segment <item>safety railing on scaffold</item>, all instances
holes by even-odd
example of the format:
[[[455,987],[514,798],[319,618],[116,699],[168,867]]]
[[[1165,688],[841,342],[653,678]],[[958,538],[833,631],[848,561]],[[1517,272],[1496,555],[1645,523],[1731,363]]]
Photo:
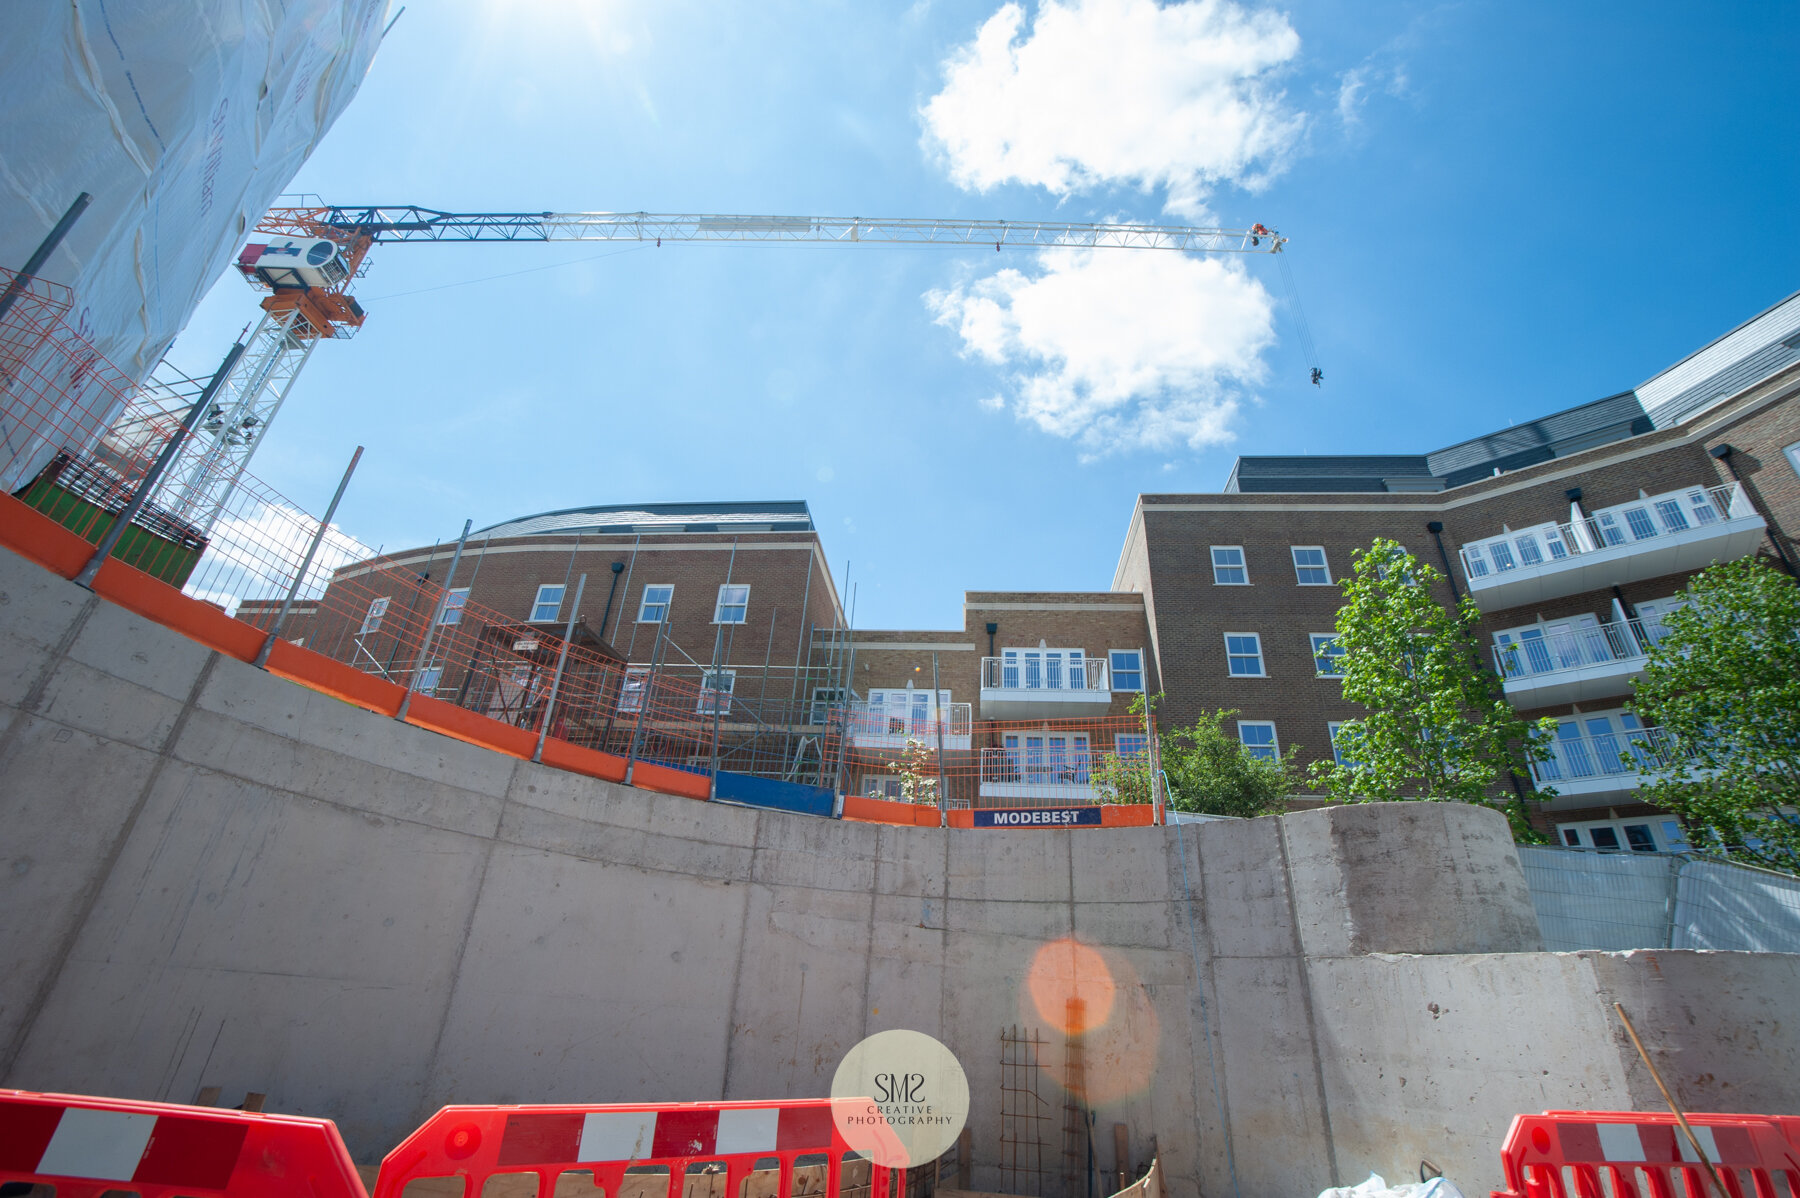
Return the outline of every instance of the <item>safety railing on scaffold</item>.
[[[386,1155],[377,1174],[372,1198],[427,1194],[450,1198],[495,1194],[547,1196],[586,1193],[628,1198],[721,1198],[754,1192],[838,1198],[930,1198],[938,1170],[899,1168],[904,1155],[891,1128],[880,1122],[846,1140],[829,1098],[765,1102],[524,1106],[450,1106],[439,1111]],[[334,1122],[324,1119],[86,1096],[0,1090],[0,1192],[91,1198],[128,1191],[145,1198],[370,1198]],[[864,1107],[867,1099],[838,1102]]]

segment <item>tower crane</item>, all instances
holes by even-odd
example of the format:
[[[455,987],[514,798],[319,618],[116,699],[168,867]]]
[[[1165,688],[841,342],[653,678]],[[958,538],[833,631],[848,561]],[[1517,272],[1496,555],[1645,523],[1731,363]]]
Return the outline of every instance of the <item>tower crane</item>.
[[[1280,253],[1287,239],[1259,223],[1248,229],[1133,224],[947,219],[621,213],[450,213],[414,206],[314,206],[270,208],[234,264],[253,285],[270,292],[262,301],[263,313],[232,376],[221,386],[196,435],[184,444],[156,498],[159,505],[207,536],[318,343],[351,337],[361,328],[367,315],[350,291],[378,243],[523,241],[748,242],[922,244],[1036,248],[1136,249],[1215,253]]]

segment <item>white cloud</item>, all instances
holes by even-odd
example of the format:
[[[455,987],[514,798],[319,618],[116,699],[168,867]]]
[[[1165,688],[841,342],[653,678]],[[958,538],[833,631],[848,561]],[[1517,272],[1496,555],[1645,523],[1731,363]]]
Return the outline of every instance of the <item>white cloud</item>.
[[[1151,0],[1042,0],[1029,32],[1021,4],[1007,2],[945,65],[945,86],[923,106],[927,143],[941,155],[957,185],[980,192],[1009,181],[1040,185],[1060,196],[1114,184],[1166,189],[1165,210],[1192,219],[1203,218],[1211,188],[1227,181],[1254,190],[1284,168],[1304,129],[1304,117],[1289,110],[1272,74],[1298,53],[1299,37],[1281,14],[1249,10],[1228,0],[1199,0],[1160,7]]]
[[[1012,394],[1000,402],[1024,420],[1049,433],[1076,441],[1087,459],[1122,450],[1206,446],[1228,442],[1245,388],[1261,383],[1267,374],[1259,355],[1273,342],[1273,303],[1267,291],[1237,262],[1158,251],[1042,253],[1034,271],[1008,270],[923,297],[938,322],[961,335],[964,355],[992,363],[1006,374]]]
[[[1346,130],[1354,130],[1362,123],[1362,112],[1370,95],[1376,93],[1396,98],[1408,95],[1408,81],[1404,64],[1396,63],[1389,65],[1378,63],[1373,56],[1360,65],[1345,71],[1340,75],[1336,107],[1339,120]]]

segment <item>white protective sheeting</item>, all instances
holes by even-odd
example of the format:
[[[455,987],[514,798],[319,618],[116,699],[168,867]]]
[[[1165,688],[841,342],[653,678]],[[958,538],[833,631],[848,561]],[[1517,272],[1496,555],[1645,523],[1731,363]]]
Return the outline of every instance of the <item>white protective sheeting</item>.
[[[388,0],[18,0],[0,5],[0,214],[0,264],[17,270],[81,190],[91,192],[94,201],[40,274],[75,290],[70,321],[125,373],[141,381],[159,360],[210,286],[228,266],[247,229],[285,188],[362,83],[380,38]]]

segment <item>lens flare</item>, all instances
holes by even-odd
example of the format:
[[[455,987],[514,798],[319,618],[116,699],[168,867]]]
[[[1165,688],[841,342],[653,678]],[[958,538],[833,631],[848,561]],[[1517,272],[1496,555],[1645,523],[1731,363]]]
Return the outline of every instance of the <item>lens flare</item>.
[[[1045,944],[1037,951],[1027,973],[1027,989],[1039,1019],[1068,1035],[1077,1035],[1106,1024],[1114,1003],[1116,986],[1110,969],[1097,951],[1068,936]]]
[[[1034,1016],[1063,1037],[1063,1049],[1044,1054],[1043,1068],[1061,1087],[1091,1105],[1113,1103],[1148,1091],[1154,1079],[1161,1025],[1147,990],[1131,962],[1118,952],[1103,953],[1070,937],[1048,942],[1037,950],[1026,976],[1028,1000],[1021,995],[1022,1016],[1028,1021]]]

